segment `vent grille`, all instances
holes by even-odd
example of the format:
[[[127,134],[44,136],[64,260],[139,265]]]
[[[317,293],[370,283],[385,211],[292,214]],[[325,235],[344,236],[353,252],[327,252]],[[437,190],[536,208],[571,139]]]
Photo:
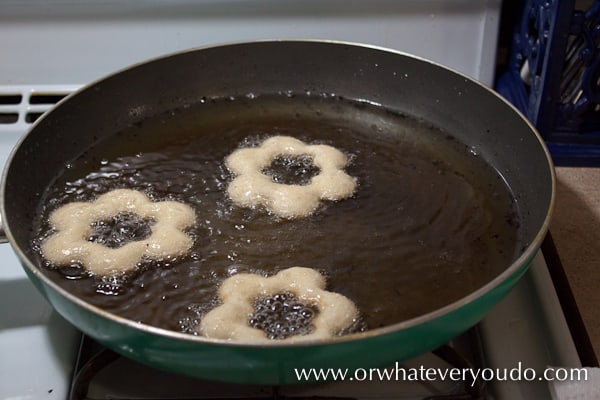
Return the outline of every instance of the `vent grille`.
[[[0,132],[5,131],[24,131],[28,129],[31,124],[47,111],[54,107],[57,103],[69,94],[81,87],[77,85],[39,85],[37,86],[0,86]]]

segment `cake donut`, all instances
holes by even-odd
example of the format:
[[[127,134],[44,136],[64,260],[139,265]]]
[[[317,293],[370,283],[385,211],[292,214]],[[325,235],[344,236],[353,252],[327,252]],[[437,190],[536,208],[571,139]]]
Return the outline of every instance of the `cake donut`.
[[[138,191],[127,189],[116,189],[101,195],[93,202],[74,202],[66,204],[52,212],[48,220],[54,232],[41,244],[41,254],[50,263],[58,267],[79,263],[91,274],[105,276],[132,271],[142,259],[163,260],[185,254],[192,246],[192,240],[183,230],[195,224],[195,213],[191,207],[176,201],[165,201],[153,202],[144,194]],[[93,230],[94,224],[119,216],[121,214],[132,214],[152,222],[150,236],[137,240],[128,241],[119,247],[112,247],[90,240]]]
[[[225,279],[217,291],[221,304],[207,313],[200,321],[198,328],[199,334],[209,338],[258,342],[273,342],[273,338],[288,342],[324,339],[338,335],[355,323],[359,315],[357,308],[351,300],[340,294],[324,290],[326,283],[325,278],[317,270],[301,267],[292,267],[281,271],[270,277],[247,273],[237,274]],[[276,328],[287,328],[288,332],[275,336],[269,335],[269,323],[276,324]],[[289,319],[305,318],[310,326],[302,326]],[[275,316],[268,316],[264,309],[270,310]]]
[[[317,145],[308,145],[300,140],[287,136],[274,136],[264,141],[259,147],[254,147],[237,149],[225,159],[225,165],[235,176],[228,186],[228,195],[235,204],[244,207],[251,207],[262,206],[277,216],[290,219],[307,216],[314,212],[321,200],[338,201],[352,196],[356,186],[356,180],[343,171],[348,161],[345,154],[331,146],[321,144]],[[312,162],[319,170],[318,174],[312,177],[309,183],[305,185],[277,183],[269,176],[261,172],[279,156],[289,156],[293,157],[308,156],[312,158]]]

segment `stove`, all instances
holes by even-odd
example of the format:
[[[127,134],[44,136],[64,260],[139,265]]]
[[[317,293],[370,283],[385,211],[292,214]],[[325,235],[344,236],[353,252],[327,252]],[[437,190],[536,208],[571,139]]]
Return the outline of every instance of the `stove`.
[[[19,2],[3,1],[0,17],[0,54],[4,55],[0,61],[0,165],[4,164],[12,148],[33,121],[62,98],[85,84],[133,63],[183,49],[226,42],[273,38],[315,38],[360,42],[402,50],[442,63],[491,86],[493,77],[501,0],[479,2],[431,0],[377,0],[372,2],[331,0],[283,1],[266,0],[188,1],[78,1],[60,0]],[[116,355],[80,333],[53,310],[30,283],[8,244],[0,245],[0,373],[0,397],[6,399],[159,399],[307,399],[410,399],[461,398],[525,399],[550,397],[548,382],[538,380],[524,383],[497,379],[488,381],[381,379],[358,379],[317,384],[274,387],[223,384],[170,375]],[[536,255],[531,268],[510,295],[474,328],[435,351],[388,368],[448,370],[452,368],[497,369],[530,368],[540,372],[548,366],[578,367],[582,365],[580,337],[572,333],[553,283],[552,263],[546,263],[545,252]]]

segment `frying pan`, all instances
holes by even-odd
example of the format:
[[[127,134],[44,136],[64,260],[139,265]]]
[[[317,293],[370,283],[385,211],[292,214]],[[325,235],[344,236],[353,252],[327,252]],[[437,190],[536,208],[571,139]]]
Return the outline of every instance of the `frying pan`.
[[[554,200],[554,175],[551,160],[542,140],[528,121],[502,98],[476,81],[435,63],[396,51],[356,44],[322,41],[262,41],[194,49],[139,64],[92,83],[65,99],[36,122],[14,149],[3,174],[1,198],[2,223],[6,239],[14,249],[31,281],[57,311],[81,331],[121,354],[158,368],[199,378],[242,383],[265,384],[298,383],[294,368],[363,368],[389,365],[434,349],[476,324],[508,293],[527,270],[547,231]],[[249,93],[274,94],[283,92],[302,93],[326,93],[375,104],[425,120],[454,134],[458,140],[477,149],[480,155],[502,175],[515,196],[522,214],[520,233],[524,246],[518,257],[491,281],[457,301],[418,317],[388,326],[342,337],[291,344],[276,342],[265,345],[211,339],[165,330],[135,322],[104,311],[69,293],[47,278],[39,268],[31,245],[32,219],[45,189],[65,165],[99,140],[147,118],[212,97],[244,96]]]

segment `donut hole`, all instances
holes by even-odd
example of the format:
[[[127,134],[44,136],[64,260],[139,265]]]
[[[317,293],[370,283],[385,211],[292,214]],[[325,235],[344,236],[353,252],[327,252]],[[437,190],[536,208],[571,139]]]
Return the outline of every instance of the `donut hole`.
[[[300,185],[302,186],[310,184],[312,178],[320,173],[320,168],[313,164],[313,158],[309,155],[301,154],[303,155],[279,155],[272,159],[270,165],[263,169],[261,172],[266,175],[271,177],[273,182],[288,185]]]
[[[144,240],[151,236],[152,232],[152,226],[156,221],[151,218],[143,218],[134,213],[123,212],[106,219],[96,221],[91,224],[91,231],[87,240],[91,242],[101,244],[110,248],[118,248],[123,246],[130,242]]]
[[[266,334],[269,339],[282,340],[294,335],[306,335],[311,333],[314,329],[313,321],[320,311],[315,305],[305,304],[299,301],[294,294],[287,292],[282,292],[270,296],[257,298],[253,303],[254,311],[250,316],[248,322],[251,327],[262,330]]]

